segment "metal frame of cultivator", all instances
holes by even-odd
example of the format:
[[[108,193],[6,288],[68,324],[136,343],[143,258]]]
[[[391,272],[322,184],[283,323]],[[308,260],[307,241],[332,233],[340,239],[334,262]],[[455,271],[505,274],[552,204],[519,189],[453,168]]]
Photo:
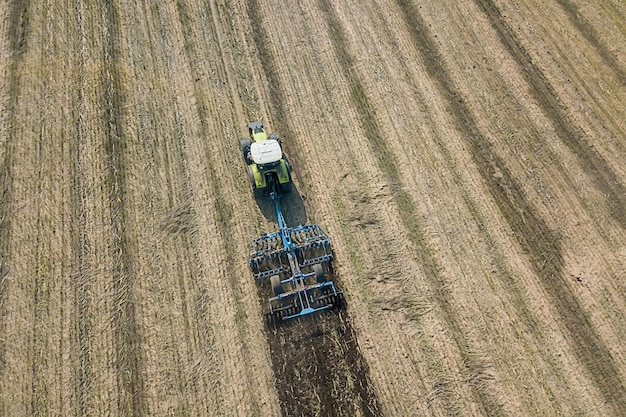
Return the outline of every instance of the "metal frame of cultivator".
[[[343,292],[337,289],[332,281],[327,280],[325,269],[329,271],[332,254],[330,239],[318,224],[305,224],[292,228],[288,227],[280,207],[280,193],[274,189],[270,191],[270,198],[274,202],[280,231],[262,235],[252,240],[248,259],[249,265],[257,280],[270,279],[274,296],[269,299],[269,316],[286,320],[339,306],[343,299]]]

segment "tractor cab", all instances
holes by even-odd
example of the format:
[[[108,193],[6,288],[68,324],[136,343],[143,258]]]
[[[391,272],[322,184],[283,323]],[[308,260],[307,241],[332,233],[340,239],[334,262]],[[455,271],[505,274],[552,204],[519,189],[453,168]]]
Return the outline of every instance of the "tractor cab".
[[[256,195],[267,190],[269,185],[272,190],[278,187],[284,192],[288,192],[291,188],[291,174],[289,165],[281,147],[281,142],[277,133],[272,133],[268,135],[261,121],[256,121],[248,124],[250,137],[241,139],[240,144],[244,160],[248,166],[248,174],[252,189]]]

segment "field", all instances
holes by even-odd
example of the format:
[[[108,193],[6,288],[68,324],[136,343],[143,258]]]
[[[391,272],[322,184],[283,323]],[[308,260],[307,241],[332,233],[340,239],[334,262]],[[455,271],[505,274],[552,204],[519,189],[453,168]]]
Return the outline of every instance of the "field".
[[[0,3],[0,415],[5,416],[154,416],[460,416],[619,416],[626,408],[626,3],[619,0],[344,0],[207,0],[143,1],[13,0]],[[319,223],[333,239],[335,280],[346,293],[346,308],[273,328],[264,323],[268,285],[255,283],[246,261],[250,239],[278,228],[270,206],[252,198],[238,145],[249,121],[260,119],[281,136],[293,168],[297,192],[285,203],[289,224]]]

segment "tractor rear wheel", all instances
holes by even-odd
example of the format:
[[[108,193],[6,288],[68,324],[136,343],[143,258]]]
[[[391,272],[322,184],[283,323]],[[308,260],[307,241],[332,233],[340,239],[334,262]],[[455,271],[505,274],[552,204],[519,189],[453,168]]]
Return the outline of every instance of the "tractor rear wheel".
[[[281,140],[280,137],[277,132],[272,132],[274,133],[270,133],[268,137],[269,140],[275,140],[280,144],[281,144]]]
[[[281,184],[281,188],[282,192],[286,194],[290,193],[293,189],[293,181],[291,173],[291,168],[285,156],[284,159],[289,182]]]
[[[314,264],[313,266],[313,270],[315,274],[316,280],[318,283],[322,283],[326,281],[326,278],[324,273],[323,266],[320,264]]]
[[[279,275],[274,275],[270,277],[270,280],[273,292],[277,296],[283,293],[284,289],[282,285],[281,280]]]
[[[259,198],[261,197],[263,193],[263,189],[259,189],[256,187],[256,183],[252,166],[248,166],[247,170],[248,176],[249,181],[254,198]]]

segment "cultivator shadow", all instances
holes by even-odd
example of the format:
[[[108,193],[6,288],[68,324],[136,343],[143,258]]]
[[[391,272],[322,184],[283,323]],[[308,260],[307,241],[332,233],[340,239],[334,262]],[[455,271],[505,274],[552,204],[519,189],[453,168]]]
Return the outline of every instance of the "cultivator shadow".
[[[248,175],[252,191],[256,197],[266,194],[274,203],[280,231],[269,234],[265,234],[251,241],[248,261],[256,279],[262,281],[269,278],[274,296],[269,299],[269,317],[285,320],[310,314],[322,310],[326,310],[341,305],[343,298],[343,292],[337,289],[330,277],[332,254],[330,239],[319,225],[307,224],[292,228],[288,227],[281,210],[280,201],[283,193],[289,193],[292,188],[291,172],[287,159],[282,150],[280,138],[275,133],[268,135],[262,123],[259,121],[248,124],[250,137],[239,140],[244,161],[248,166]]]
[[[337,289],[332,281],[328,279],[332,254],[330,239],[320,226],[315,224],[306,224],[292,228],[287,225],[280,207],[280,194],[273,190],[269,196],[274,202],[280,230],[270,234],[264,234],[251,241],[248,262],[257,280],[270,279],[274,297],[269,299],[269,316],[285,320],[340,306],[343,298],[343,292]]]

